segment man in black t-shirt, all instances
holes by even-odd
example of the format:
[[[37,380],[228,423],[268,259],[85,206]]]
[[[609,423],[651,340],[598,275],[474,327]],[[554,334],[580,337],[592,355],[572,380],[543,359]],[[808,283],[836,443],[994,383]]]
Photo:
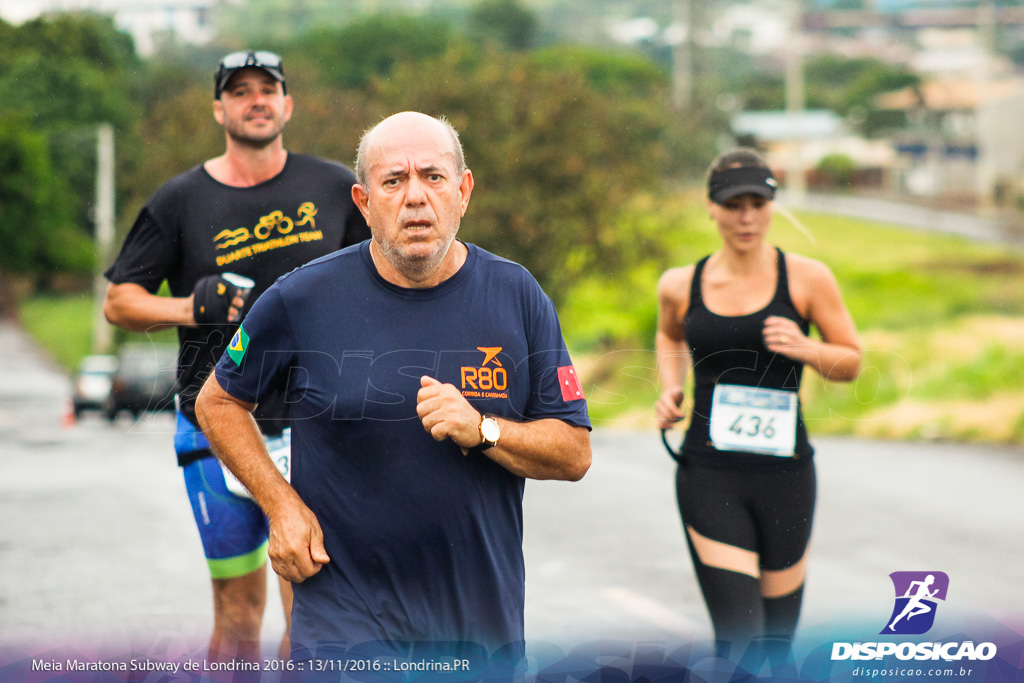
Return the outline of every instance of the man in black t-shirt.
[[[237,480],[220,467],[195,419],[195,397],[250,305],[280,276],[311,260],[370,237],[366,224],[350,196],[355,176],[340,164],[285,151],[281,133],[293,110],[279,55],[263,51],[227,54],[215,74],[214,117],[225,130],[226,153],[167,181],[142,208],[113,266],[105,273],[110,282],[103,311],[111,323],[136,332],[176,326],[179,334],[178,411],[175,445],[213,580],[215,621],[210,643],[210,659],[257,658],[259,635],[266,595],[267,519]],[[290,433],[283,396],[273,391],[261,403],[255,417],[284,475],[290,466]],[[291,598],[290,584],[280,582],[289,627]],[[171,297],[155,294],[166,279]],[[286,630],[281,651],[287,653],[289,634]]]

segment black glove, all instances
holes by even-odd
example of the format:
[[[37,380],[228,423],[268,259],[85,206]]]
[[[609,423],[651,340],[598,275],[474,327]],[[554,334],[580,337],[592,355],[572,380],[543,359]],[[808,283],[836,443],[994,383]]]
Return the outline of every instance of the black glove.
[[[221,275],[209,275],[202,278],[196,283],[193,292],[193,317],[197,324],[215,323],[220,324],[237,322],[241,317],[242,310],[253,285],[251,280],[232,273],[225,273]],[[229,310],[234,304],[236,309],[233,313]],[[239,305],[236,299],[242,300]]]

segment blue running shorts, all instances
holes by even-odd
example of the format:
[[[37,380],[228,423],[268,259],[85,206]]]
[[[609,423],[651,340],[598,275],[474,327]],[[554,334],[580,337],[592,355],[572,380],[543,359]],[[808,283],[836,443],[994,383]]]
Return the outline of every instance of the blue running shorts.
[[[229,490],[224,471],[218,459],[212,455],[192,462],[183,468],[186,487],[212,578],[223,579],[244,576],[263,567],[266,563],[269,528],[268,521],[262,510],[251,498]],[[210,448],[206,436],[179,412],[175,440],[176,451],[180,454]],[[281,439],[267,439],[269,445]]]

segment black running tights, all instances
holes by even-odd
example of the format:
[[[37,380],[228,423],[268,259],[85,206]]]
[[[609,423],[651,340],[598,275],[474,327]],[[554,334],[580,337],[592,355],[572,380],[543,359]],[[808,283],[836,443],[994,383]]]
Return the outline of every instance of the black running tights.
[[[717,639],[739,645],[761,637],[790,640],[796,628],[803,594],[803,582],[778,597],[763,597],[761,579],[750,573],[706,565],[701,559],[691,532],[718,544],[726,544],[749,552],[737,554],[751,560],[750,552],[756,553],[756,572],[786,570],[804,559],[810,537],[815,503],[816,481],[813,461],[804,461],[785,468],[741,469],[716,468],[684,460],[677,470],[677,500],[697,578],[710,615]],[[725,558],[728,566],[731,549],[726,549]]]

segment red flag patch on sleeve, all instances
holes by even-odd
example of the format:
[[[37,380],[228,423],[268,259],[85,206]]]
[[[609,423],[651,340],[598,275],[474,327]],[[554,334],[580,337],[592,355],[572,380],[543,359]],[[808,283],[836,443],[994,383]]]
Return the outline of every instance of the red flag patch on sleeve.
[[[557,367],[557,372],[563,400],[566,401],[580,400],[585,398],[581,384],[577,374],[572,366]]]

